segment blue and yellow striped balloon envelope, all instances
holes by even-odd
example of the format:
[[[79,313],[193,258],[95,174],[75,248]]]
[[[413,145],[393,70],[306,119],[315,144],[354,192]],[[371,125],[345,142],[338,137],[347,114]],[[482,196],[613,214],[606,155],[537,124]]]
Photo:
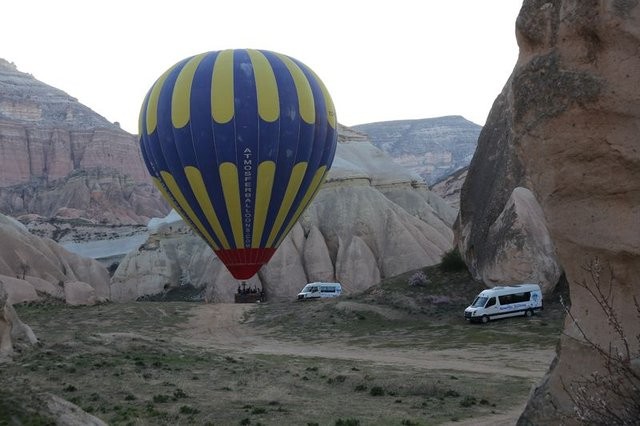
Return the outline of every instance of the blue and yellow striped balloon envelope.
[[[317,193],[333,161],[337,140],[337,121],[333,102],[323,83],[311,69],[295,59],[278,53],[263,50],[239,49],[208,52],[181,60],[158,78],[144,99],[139,118],[140,146],[144,160],[155,184],[172,206],[211,247],[235,278],[244,280],[254,275],[272,256],[279,245]]]

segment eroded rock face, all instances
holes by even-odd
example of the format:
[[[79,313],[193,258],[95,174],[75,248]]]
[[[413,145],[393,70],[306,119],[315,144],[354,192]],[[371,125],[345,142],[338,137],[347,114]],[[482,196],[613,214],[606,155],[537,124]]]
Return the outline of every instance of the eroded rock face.
[[[460,195],[462,187],[467,177],[468,171],[468,166],[467,166],[447,176],[430,187],[430,190],[441,198],[457,211],[460,207]]]
[[[36,80],[33,76],[21,72],[12,64],[0,58],[0,211],[15,216],[30,213],[51,217],[65,213],[61,210],[70,208],[82,213],[83,217],[111,223],[145,223],[151,217],[162,216],[168,212],[168,206],[152,186],[138,147],[136,137],[122,130],[65,93]]]
[[[283,242],[272,259],[247,285],[265,289],[269,298],[293,298],[308,281],[340,281],[346,293],[360,291],[378,283],[380,279],[439,262],[443,253],[452,247],[453,234],[448,224],[456,214],[445,202],[429,192],[425,184],[419,183],[419,178],[391,162],[388,156],[370,144],[363,134],[341,126],[336,157],[327,181],[309,207]],[[232,301],[238,284],[206,245],[181,223],[158,227],[144,246],[124,259],[112,279],[112,297],[116,300],[131,300],[145,295],[158,293],[186,282],[205,290],[205,299],[216,302]]]
[[[638,142],[640,123],[640,7],[639,1],[598,0],[580,1],[558,0],[553,1],[525,0],[516,24],[520,55],[512,75],[495,103],[477,149],[487,166],[473,160],[462,194],[460,229],[464,232],[470,218],[487,235],[502,213],[515,187],[529,188],[540,204],[561,265],[565,270],[571,293],[571,318],[567,319],[556,359],[545,381],[533,394],[518,424],[555,424],[576,422],[574,405],[566,390],[596,371],[603,372],[602,360],[591,344],[625,354],[622,339],[611,326],[610,317],[615,315],[628,342],[631,358],[638,357],[640,328],[634,298],[640,298],[640,150]],[[479,263],[482,234],[470,232],[463,246],[467,251],[475,246],[475,258]],[[596,298],[584,286],[595,292],[600,289],[613,309],[608,319]],[[598,386],[587,390],[594,399],[606,398]],[[499,185],[491,185],[493,172]],[[583,332],[593,344],[586,343]]]
[[[523,165],[516,152],[517,136],[512,126],[513,105],[510,90],[512,83],[511,79],[495,101],[486,124],[479,137],[477,149],[461,189],[459,215],[455,227],[458,247],[474,278],[482,281],[488,286],[526,282],[539,283],[546,294],[551,294],[563,272],[548,231],[543,213],[531,192],[527,188],[528,182]]]
[[[636,357],[640,355],[639,340],[640,330],[634,298],[640,298],[640,148],[638,141],[640,122],[640,4],[636,1],[601,1],[584,2],[564,1],[544,2],[526,1],[517,22],[520,57],[513,77],[514,127],[519,137],[517,153],[524,165],[529,181],[547,217],[549,229],[570,284],[572,304],[571,314],[591,341],[605,349],[624,350],[624,346],[597,301],[578,284],[583,283],[594,289],[598,285],[610,297],[610,302]],[[600,359],[584,340],[572,321],[567,321],[565,332],[572,337],[563,336],[557,362],[545,385],[538,389],[522,419],[539,423],[563,415],[571,415],[571,405],[560,380],[570,385],[600,367]],[[592,389],[593,395],[598,397],[598,389]]]
[[[492,255],[492,261],[482,270],[484,283],[525,282],[540,283],[543,293],[551,294],[562,273],[555,251],[555,247],[550,238],[542,210],[534,195],[527,188],[515,187],[501,214],[489,229],[488,238],[500,243],[495,246],[496,251]]]
[[[354,129],[367,134],[374,145],[390,156],[397,163],[409,169],[418,175],[426,182],[431,185],[448,175],[468,165],[474,153],[481,126],[467,120],[460,116],[447,116],[434,118],[410,120],[402,120],[371,123],[354,126]]]
[[[110,281],[107,269],[94,260],[71,253],[50,239],[36,237],[28,232],[24,226],[12,218],[0,214],[0,281],[4,281],[4,287],[12,304],[42,299],[38,293],[65,300],[69,297],[77,304],[90,304],[110,298]],[[81,282],[85,286],[83,291],[78,283],[67,288],[66,283]]]
[[[12,304],[9,293],[6,291],[4,279],[0,278],[0,363],[12,355],[16,341],[24,341],[29,344],[34,344],[38,341],[31,328],[20,320]]]

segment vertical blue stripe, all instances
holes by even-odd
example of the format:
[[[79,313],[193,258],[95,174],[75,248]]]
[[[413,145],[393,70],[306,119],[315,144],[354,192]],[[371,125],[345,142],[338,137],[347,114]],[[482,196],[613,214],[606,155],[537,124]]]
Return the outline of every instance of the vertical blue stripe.
[[[265,224],[265,229],[260,243],[262,247],[266,246],[268,237],[273,227],[296,161],[301,126],[302,122],[299,110],[298,98],[294,81],[286,66],[277,56],[270,52],[262,51],[272,67],[278,87],[280,108],[278,148],[277,153],[273,190]]]
[[[200,64],[194,76],[191,97],[191,119],[190,123],[194,154],[197,166],[205,182],[208,194],[227,240],[233,246],[233,237],[223,194],[221,190],[221,182],[219,172],[220,161],[217,152],[216,138],[214,134],[214,125],[211,112],[211,93],[212,87],[211,83],[214,64],[220,52],[211,52]]]
[[[301,202],[307,189],[311,183],[316,172],[320,167],[326,165],[329,170],[333,160],[337,138],[337,132],[329,125],[324,97],[320,85],[314,76],[305,65],[293,58],[291,58],[302,70],[306,77],[311,87],[314,98],[315,109],[316,115],[314,125],[307,125],[302,127],[308,127],[301,131],[299,144],[305,147],[301,150],[308,150],[308,167],[301,184],[300,190],[295,199],[292,208],[285,221],[285,225],[289,223],[297,207]],[[285,229],[284,227],[277,235],[275,240],[278,241]]]
[[[164,159],[165,163],[162,170],[166,170],[172,175],[190,207],[194,212],[206,231],[218,245],[222,245],[216,237],[208,222],[193,193],[185,174],[183,165],[176,145],[190,143],[190,137],[188,141],[181,140],[177,140],[174,135],[174,130],[171,118],[171,110],[173,89],[178,75],[183,67],[191,58],[187,58],[178,64],[167,77],[160,93],[158,103],[158,121],[157,128],[154,134],[157,138],[157,143],[160,147],[161,155]]]

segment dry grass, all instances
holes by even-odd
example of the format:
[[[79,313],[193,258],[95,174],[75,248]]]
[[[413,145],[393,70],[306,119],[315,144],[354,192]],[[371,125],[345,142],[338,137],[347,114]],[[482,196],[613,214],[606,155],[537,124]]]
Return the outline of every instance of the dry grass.
[[[43,342],[40,346],[25,350],[0,369],[0,424],[48,424],[46,410],[32,397],[44,391],[63,397],[112,425],[236,424],[316,424],[323,425],[346,424],[358,420],[362,425],[435,424],[506,412],[521,404],[546,366],[521,376],[509,374],[531,362],[531,348],[552,354],[563,318],[552,308],[530,321],[520,318],[493,323],[486,327],[465,324],[461,311],[477,291],[477,285],[463,275],[445,275],[449,286],[432,280],[432,287],[409,288],[402,283],[404,276],[387,282],[363,295],[315,303],[268,303],[249,310],[243,322],[218,329],[211,323],[186,333],[185,327],[204,309],[215,310],[216,306],[182,302],[113,304],[76,308],[56,304],[17,306],[18,312]],[[427,361],[430,351],[447,350],[462,360],[455,369]],[[475,361],[491,366],[496,358],[496,372],[504,365],[506,374],[478,369]],[[447,305],[430,303],[435,295],[449,298]],[[476,353],[479,344],[489,349]]]

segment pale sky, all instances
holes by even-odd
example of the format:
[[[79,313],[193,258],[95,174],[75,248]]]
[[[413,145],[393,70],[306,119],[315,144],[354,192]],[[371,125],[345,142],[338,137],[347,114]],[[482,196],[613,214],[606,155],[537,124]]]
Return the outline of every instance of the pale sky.
[[[313,69],[326,85],[334,101],[339,122],[347,126],[380,121],[459,115],[483,126],[493,102],[511,73],[518,55],[514,24],[523,0],[318,0],[313,2],[301,0],[152,0],[9,0],[0,5],[0,57],[15,63],[20,71],[30,73],[39,80],[64,91],[112,122],[118,121],[125,130],[136,134],[139,109],[147,90],[165,70],[183,58],[204,52],[232,48],[250,48],[270,50],[294,57]]]

